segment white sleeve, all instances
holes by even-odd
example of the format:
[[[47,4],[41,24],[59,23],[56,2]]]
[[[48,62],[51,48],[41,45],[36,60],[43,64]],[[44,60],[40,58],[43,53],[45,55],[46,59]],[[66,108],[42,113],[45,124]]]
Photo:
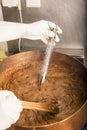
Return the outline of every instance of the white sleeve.
[[[22,37],[20,36],[24,35],[22,34],[26,32],[26,28],[27,28],[26,24],[16,23],[12,22],[8,22],[0,21],[0,42],[3,42],[13,40],[20,38]]]

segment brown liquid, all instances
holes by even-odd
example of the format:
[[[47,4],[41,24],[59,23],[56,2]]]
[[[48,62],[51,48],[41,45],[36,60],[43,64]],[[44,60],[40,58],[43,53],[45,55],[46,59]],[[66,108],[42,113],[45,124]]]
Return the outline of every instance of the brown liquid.
[[[12,73],[8,75],[5,79],[6,82],[3,82],[3,89],[7,89],[13,91],[19,99],[29,101],[35,102],[39,102],[54,103],[57,107],[59,111],[55,114],[51,113],[38,111],[34,110],[23,110],[23,112],[21,114],[20,118],[17,123],[17,125],[24,126],[30,126],[43,125],[53,123],[57,121],[60,121],[66,118],[78,110],[85,101],[87,99],[87,95],[86,93],[87,89],[86,86],[86,82],[84,76],[85,70],[83,73],[78,69],[79,65],[78,65],[76,60],[74,64],[74,60],[63,56],[64,55],[56,54],[58,53],[53,54],[52,60],[50,64],[47,77],[45,82],[41,87],[39,84],[39,79],[42,65],[42,61],[41,57],[43,54],[44,53],[39,54],[39,52],[36,52],[36,55],[33,56],[31,52],[30,53],[29,52],[27,56],[29,59],[24,59],[23,61],[19,61],[19,62],[15,59],[14,59],[16,64],[17,61],[16,68],[15,66],[13,71],[13,69],[7,72]],[[31,55],[30,58],[28,55]],[[82,65],[82,67],[80,69],[84,67]],[[61,55],[61,59],[60,57]],[[19,64],[19,68],[18,66]]]

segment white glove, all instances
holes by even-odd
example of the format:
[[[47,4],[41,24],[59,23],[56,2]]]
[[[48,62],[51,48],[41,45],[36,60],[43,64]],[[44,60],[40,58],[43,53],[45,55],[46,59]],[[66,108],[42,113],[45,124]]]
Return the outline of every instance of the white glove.
[[[55,33],[49,29],[51,28],[54,29],[56,28],[56,25],[53,23],[48,21],[40,20],[42,21],[35,22],[31,24],[24,24],[20,23],[6,22],[0,21],[0,42],[3,42],[13,40],[20,38],[24,38],[34,40],[41,40],[45,43],[47,44],[48,42],[48,38],[50,37],[54,37]],[[61,34],[62,32],[62,31],[59,26],[57,26],[57,30],[58,34]],[[58,35],[56,35],[55,42],[59,42],[59,38]],[[49,25],[51,27],[49,28]]]
[[[19,119],[20,113],[22,110],[22,105],[20,104],[22,104],[20,100],[18,99],[17,98],[14,94],[14,93],[11,92],[7,90],[0,90],[0,130],[3,130],[8,128],[13,124]]]
[[[26,32],[27,28],[27,24],[23,24],[19,23],[11,22],[0,21],[0,42],[3,42],[13,40],[20,38],[22,37],[20,36],[24,35],[22,34]]]
[[[55,35],[53,31],[50,30],[50,27],[52,29],[56,29],[57,27],[57,34],[61,34],[62,32],[61,28],[57,25],[57,26],[53,23],[48,21],[42,20],[41,21],[35,22],[27,26],[27,30],[25,34],[23,34],[22,38],[25,38],[33,40],[41,40],[45,43],[47,44],[48,42],[48,38],[50,37],[54,37],[54,35]],[[56,35],[55,42],[59,42],[60,40],[58,36],[59,35]]]

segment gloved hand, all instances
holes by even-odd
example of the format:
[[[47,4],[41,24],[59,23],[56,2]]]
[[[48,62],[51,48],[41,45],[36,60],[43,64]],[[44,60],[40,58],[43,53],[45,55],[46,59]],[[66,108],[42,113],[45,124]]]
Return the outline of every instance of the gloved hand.
[[[54,35],[54,32],[49,29],[51,28],[52,30],[55,29],[57,27],[57,33],[57,34],[61,34],[62,32],[62,31],[59,26],[57,26],[54,23],[48,21],[43,20],[29,24],[10,22],[8,22],[0,21],[0,42],[3,42],[13,40],[20,38],[24,38],[34,40],[41,40],[45,43],[47,44],[48,42],[49,37],[54,37],[55,33]],[[56,35],[55,40],[55,42],[59,42],[59,38],[58,35]]]
[[[41,21],[35,22],[31,24],[30,23],[27,27],[27,31],[22,35],[22,38],[25,38],[33,40],[41,40],[45,43],[47,44],[48,42],[48,38],[50,37],[54,37],[55,34],[54,33],[51,29],[50,31],[50,27],[52,29],[56,29],[57,27],[57,34],[61,34],[62,32],[61,28],[57,25],[57,26],[53,23],[48,21],[42,20]],[[58,35],[56,35],[55,40],[55,42],[59,42],[60,40]]]
[[[18,99],[17,98],[14,94],[13,92],[6,90],[0,90],[0,130],[3,130],[8,128],[13,124],[19,119],[20,113],[22,110],[22,105],[20,104],[22,104],[20,100]]]

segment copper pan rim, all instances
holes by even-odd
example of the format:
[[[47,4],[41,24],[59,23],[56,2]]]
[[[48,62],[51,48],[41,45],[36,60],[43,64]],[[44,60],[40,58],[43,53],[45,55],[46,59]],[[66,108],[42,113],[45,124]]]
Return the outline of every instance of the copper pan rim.
[[[46,130],[51,130],[53,127],[55,130],[55,127],[57,127],[56,130],[58,127],[58,129],[63,128],[62,130],[64,130],[66,125],[67,126],[73,127],[71,126],[74,125],[75,127],[75,130],[76,130],[76,128],[82,128],[82,125],[84,125],[84,122],[87,121],[87,98],[86,100],[81,107],[72,114],[64,119],[60,121],[56,121],[53,123],[48,124],[44,125],[33,125],[35,126],[31,125],[33,126],[25,125],[18,125],[16,124],[13,126],[18,127],[19,127],[27,129],[27,128],[30,129],[34,128],[39,130],[40,129],[45,130],[46,127]],[[24,63],[21,61],[25,60],[24,64],[26,62],[27,58],[28,57],[24,58],[24,57],[28,55],[27,54],[31,51],[28,52],[23,52],[20,54],[13,55],[9,57],[9,60],[3,60],[5,61],[4,63],[6,66],[7,62],[8,64],[10,59],[10,63],[11,69],[14,68],[14,65],[17,59],[17,62],[19,62],[19,57],[21,62],[20,63],[20,64]],[[77,60],[71,57],[73,59],[79,63],[82,67],[86,69],[84,65],[82,64]],[[63,55],[69,57],[70,57],[70,56],[62,54]],[[25,59],[22,59],[22,57],[23,55],[24,56],[23,58]],[[67,128],[68,130],[72,130],[70,129],[68,129],[68,127]],[[9,68],[7,65],[8,69],[9,71]],[[59,54],[61,54],[60,52]],[[2,65],[3,67],[3,64]]]
[[[22,126],[16,125],[14,126],[25,128],[43,128],[44,127],[45,128],[51,126],[60,124],[64,123],[64,122],[69,120],[73,117],[79,114],[87,105],[87,99],[84,104],[75,112],[70,116],[60,121],[53,123],[45,125],[35,126]],[[86,111],[87,111],[87,110],[86,109]]]

